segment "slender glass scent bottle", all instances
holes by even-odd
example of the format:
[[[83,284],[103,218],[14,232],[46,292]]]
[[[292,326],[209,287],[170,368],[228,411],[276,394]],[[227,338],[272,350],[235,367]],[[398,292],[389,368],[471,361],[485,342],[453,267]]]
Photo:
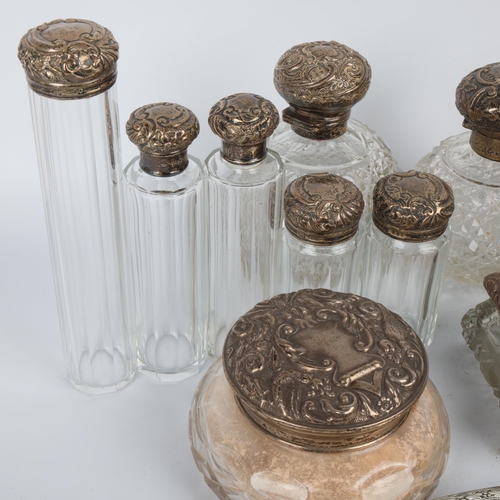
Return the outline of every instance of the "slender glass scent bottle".
[[[199,372],[205,360],[208,312],[207,307],[208,292],[207,271],[208,266],[205,179],[204,170],[199,160],[187,155],[187,148],[199,134],[199,121],[189,109],[174,103],[155,103],[139,108],[132,113],[127,123],[127,136],[140,149],[140,156],[133,159],[124,171],[126,186],[123,198],[128,306],[128,324],[135,338],[139,371],[151,378],[161,381],[179,381]]]
[[[450,245],[450,232],[448,228],[448,221],[454,211],[454,200],[451,188],[435,175],[414,171],[390,175],[380,180],[375,187],[373,194],[373,206],[372,219],[367,228],[366,243],[366,253],[362,278],[361,295],[382,303],[387,307],[401,316],[417,333],[426,347],[432,342],[437,318],[437,303],[446,268]]]
[[[497,271],[500,266],[499,242],[500,238],[500,117],[499,108],[500,76],[500,63],[494,63],[479,68],[467,75],[460,83],[456,91],[456,106],[464,118],[463,126],[471,131],[447,138],[417,163],[417,169],[438,175],[452,187],[455,196],[456,210],[450,221],[450,226],[453,237],[448,268],[448,274],[455,279],[480,286],[483,277],[488,274]]]
[[[485,379],[492,388],[495,396],[500,399],[500,271],[486,276],[484,280],[483,284],[490,298],[467,312],[462,319],[461,323],[463,330],[463,334],[468,346],[474,352],[475,358],[480,362],[480,369]]]
[[[276,285],[276,275],[279,268],[279,257],[282,219],[283,168],[279,155],[266,149],[266,140],[278,124],[279,114],[271,102],[257,95],[242,93],[223,98],[211,108],[209,119],[210,128],[222,139],[222,147],[211,154],[207,159],[210,214],[210,311],[208,353],[213,360],[220,355],[225,337],[235,320],[254,304],[273,295]]]
[[[305,288],[326,288],[341,292],[357,292],[359,284],[360,250],[360,235],[358,231],[359,222],[365,206],[361,192],[352,182],[333,174],[317,173],[302,176],[296,179],[286,188],[284,198],[285,229],[284,231],[283,292],[290,292]]]
[[[292,293],[279,295],[258,304],[239,319],[227,337],[222,358],[212,365],[200,383],[194,397],[190,414],[190,434],[193,456],[208,485],[220,499],[247,500],[426,500],[435,488],[446,464],[450,439],[447,413],[439,393],[428,377],[428,364],[424,347],[415,332],[398,316],[379,304],[356,295],[339,293],[324,289],[304,289]]]
[[[135,372],[135,356],[125,328],[120,270],[119,185],[121,181],[121,155],[118,127],[118,111],[115,82],[117,74],[118,44],[109,30],[91,21],[70,19],[49,22],[28,31],[19,44],[19,56],[27,77],[54,279],[67,375],[75,387],[92,394],[115,391],[131,381]]]
[[[269,147],[278,152],[284,163],[287,184],[301,175],[318,172],[334,173],[351,180],[360,190],[367,201],[374,185],[381,178],[398,169],[387,145],[370,129],[355,119],[350,119],[351,107],[365,96],[371,82],[371,69],[365,58],[351,48],[334,41],[319,41],[297,45],[285,52],[278,61],[274,73],[274,83],[278,92],[290,105],[282,113],[283,121],[269,140]]]

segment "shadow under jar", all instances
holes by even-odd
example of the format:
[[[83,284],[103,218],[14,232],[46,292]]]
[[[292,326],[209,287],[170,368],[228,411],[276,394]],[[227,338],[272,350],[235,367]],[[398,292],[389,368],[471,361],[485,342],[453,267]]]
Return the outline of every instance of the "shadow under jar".
[[[97,394],[115,391],[131,381],[135,372],[135,354],[125,328],[120,266],[121,262],[121,236],[119,228],[121,168],[118,109],[115,84],[117,73],[118,44],[109,30],[91,21],[74,19],[59,19],[31,29],[21,40],[18,54],[27,76],[37,153],[66,369],[69,379],[76,388],[91,394]]]
[[[445,466],[449,447],[449,423],[443,402],[434,385],[428,379],[427,359],[424,347],[415,332],[398,316],[381,305],[356,295],[339,293],[324,289],[306,290],[276,296],[258,304],[238,320],[227,337],[223,357],[209,369],[196,391],[190,414],[190,434],[194,458],[208,485],[221,500],[426,500],[436,486]]]
[[[332,173],[350,179],[360,190],[367,201],[374,185],[380,178],[398,170],[389,148],[378,136],[365,125],[350,117],[351,108],[366,95],[371,81],[371,69],[366,59],[353,49],[334,41],[318,41],[297,45],[291,48],[280,57],[274,71],[274,83],[278,92],[290,105],[282,113],[283,120],[269,140],[269,147],[279,153],[284,163],[286,184],[303,175],[321,172]]]
[[[127,123],[127,133],[130,139],[140,149],[140,156],[133,159],[125,169],[124,212],[128,324],[136,343],[139,372],[159,381],[179,381],[199,372],[205,359],[208,315],[208,295],[207,208],[205,188],[206,175],[201,162],[187,154],[187,148],[199,134],[199,121],[189,109],[174,103],[156,103],[141,107],[132,113]]]

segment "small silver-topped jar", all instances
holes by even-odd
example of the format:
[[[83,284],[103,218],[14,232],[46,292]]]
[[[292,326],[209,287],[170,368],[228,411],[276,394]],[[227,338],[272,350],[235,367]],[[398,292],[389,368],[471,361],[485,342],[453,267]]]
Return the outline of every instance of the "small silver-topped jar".
[[[444,278],[450,246],[450,232],[447,228],[449,219],[454,209],[454,198],[450,187],[435,175],[416,171],[393,174],[382,179],[376,184],[373,194],[373,205],[372,220],[367,224],[366,239],[366,252],[361,290],[361,295],[380,302],[403,317],[415,330],[427,347],[432,342],[437,316],[437,302]]]
[[[277,270],[280,264],[283,181],[283,165],[278,155],[266,148],[266,141],[280,121],[278,111],[270,101],[256,94],[240,93],[221,98],[210,110],[209,123],[211,128],[222,140],[221,148],[212,152],[207,159],[210,229],[210,308],[208,350],[209,356],[214,359],[221,355],[223,343],[228,332],[237,318],[256,303],[275,294]]]
[[[127,135],[140,151],[140,155],[132,159],[124,171],[123,210],[126,261],[125,272],[127,300],[127,324],[131,335],[135,341],[139,371],[152,379],[160,381],[178,381],[198,373],[205,361],[208,315],[208,265],[206,173],[199,159],[188,155],[188,148],[199,133],[199,121],[191,110],[176,103],[162,102],[145,105],[131,113],[126,127]]]
[[[364,207],[363,197],[359,189],[350,181],[336,175],[327,173],[318,173],[303,176],[296,179],[285,190],[284,203],[285,223],[284,236],[284,251],[282,291],[286,292],[295,291],[304,288],[325,288],[342,292],[357,292],[359,283],[360,255],[360,247],[361,235],[358,230]]]
[[[445,465],[449,446],[449,425],[443,402],[434,386],[428,379],[427,359],[424,347],[415,332],[398,316],[379,304],[356,295],[339,293],[324,289],[305,290],[279,295],[258,304],[235,323],[226,340],[223,357],[210,368],[198,387],[190,414],[190,434],[195,460],[207,483],[220,499],[265,500],[407,500],[428,497],[436,486]]]

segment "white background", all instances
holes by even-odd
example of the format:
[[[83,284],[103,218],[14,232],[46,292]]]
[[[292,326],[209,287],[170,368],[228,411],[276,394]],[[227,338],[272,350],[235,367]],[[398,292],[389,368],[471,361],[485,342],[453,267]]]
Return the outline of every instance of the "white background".
[[[0,201],[0,499],[138,499],[207,500],[215,498],[196,469],[189,450],[187,422],[190,400],[200,377],[175,385],[159,385],[139,375],[129,386],[114,395],[91,397],[75,390],[65,378],[29,108],[24,75],[16,56],[18,40],[29,28],[56,18],[78,17],[94,20],[111,29],[120,44],[118,88],[122,129],[130,112],[143,104],[160,101],[178,102],[192,109],[201,121],[201,134],[189,152],[203,158],[219,143],[206,124],[209,108],[221,97],[237,92],[255,92],[272,100],[280,110],[286,105],[273,88],[273,68],[280,55],[291,46],[306,41],[335,39],[357,50],[369,60],[373,72],[372,85],[366,97],[353,109],[352,116],[366,123],[389,143],[402,169],[407,170],[442,139],[460,132],[462,120],[454,105],[455,88],[463,76],[475,68],[500,59],[498,35],[500,0],[349,0],[228,1],[176,0],[131,2],[54,0],[3,2],[0,44],[2,112],[0,118],[0,133],[2,150]],[[436,339],[430,350],[431,374],[447,405],[452,426],[452,445],[449,463],[435,496],[500,483],[500,409],[461,336],[460,319],[467,310],[486,298],[484,291],[447,283],[442,296]],[[122,133],[124,163],[137,153]]]

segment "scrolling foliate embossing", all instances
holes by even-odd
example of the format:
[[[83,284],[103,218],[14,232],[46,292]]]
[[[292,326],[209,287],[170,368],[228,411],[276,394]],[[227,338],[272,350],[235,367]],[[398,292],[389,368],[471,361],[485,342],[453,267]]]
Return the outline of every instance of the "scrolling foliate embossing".
[[[126,126],[126,131],[129,138],[142,152],[157,156],[177,154],[187,148],[199,134],[199,123],[195,115],[188,109],[178,104],[166,102],[162,103],[155,103],[144,106],[132,112]]]
[[[286,188],[284,200],[285,222],[288,231],[299,239],[318,245],[327,245],[336,244],[349,239],[355,235],[364,207],[363,196],[359,189],[350,181],[334,174],[319,173],[302,176],[295,180]]]
[[[109,30],[91,21],[75,19],[58,19],[32,29],[21,39],[18,50],[18,56],[25,70],[29,85],[37,92],[48,97],[59,99],[74,99],[92,96],[103,92],[113,85],[116,79],[116,64],[118,57],[118,44]]]
[[[360,100],[366,93],[369,87],[371,78],[371,69],[365,58],[355,51],[344,45],[333,41],[323,41],[306,43],[292,47],[279,60],[274,71],[274,80],[277,91],[289,102],[302,106],[351,106]]]
[[[456,105],[461,114],[464,116],[464,127],[475,130],[488,130],[496,132],[500,132],[500,63],[493,63],[480,68],[472,72],[461,81],[456,91]]]
[[[277,296],[258,305],[246,314],[235,324],[226,341],[225,352],[226,373],[236,393],[244,396],[256,412],[264,411],[267,417],[294,424],[324,428],[349,426],[380,421],[397,413],[408,407],[425,386],[427,371],[423,348],[415,332],[397,316],[381,305],[357,296],[321,290],[306,290]]]

